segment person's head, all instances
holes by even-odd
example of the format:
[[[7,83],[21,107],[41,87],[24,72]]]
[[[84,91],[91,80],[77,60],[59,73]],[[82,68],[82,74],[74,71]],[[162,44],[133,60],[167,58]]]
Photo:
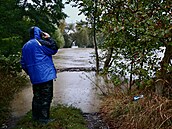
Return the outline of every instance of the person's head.
[[[34,26],[30,28],[30,39],[34,39],[34,38],[39,40],[40,38],[41,40],[42,36],[43,31],[38,27]]]

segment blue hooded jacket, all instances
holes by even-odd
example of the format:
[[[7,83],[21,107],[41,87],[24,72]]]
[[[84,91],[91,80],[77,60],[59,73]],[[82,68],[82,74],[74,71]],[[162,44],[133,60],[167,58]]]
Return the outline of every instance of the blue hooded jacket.
[[[32,28],[31,36],[30,37],[31,39],[23,46],[22,51],[21,63],[22,67],[24,70],[29,76],[32,84],[36,84],[46,82],[52,80],[56,78],[56,70],[53,63],[52,56],[53,55],[57,53],[57,49],[55,50],[42,45],[41,44],[38,40],[42,39],[41,38],[41,29],[37,27],[33,27],[35,28]]]

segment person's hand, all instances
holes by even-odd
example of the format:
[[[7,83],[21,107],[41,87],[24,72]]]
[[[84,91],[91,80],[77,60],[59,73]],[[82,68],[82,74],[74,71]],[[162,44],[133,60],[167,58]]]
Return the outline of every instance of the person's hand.
[[[49,38],[50,36],[48,33],[44,32],[42,32],[43,36],[43,38]]]

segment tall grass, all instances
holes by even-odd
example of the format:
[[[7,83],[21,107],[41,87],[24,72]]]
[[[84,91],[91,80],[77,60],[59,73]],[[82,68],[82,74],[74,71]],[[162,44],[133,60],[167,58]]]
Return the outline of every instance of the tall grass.
[[[116,129],[172,129],[172,100],[165,97],[159,96],[153,92],[147,90],[139,91],[135,89],[130,93],[133,93],[129,95],[124,92],[120,92],[122,91],[118,89],[115,89],[114,93],[115,94],[105,98],[102,105],[101,112],[106,122],[108,122],[111,127],[111,128]],[[145,97],[133,102],[133,97],[134,95],[135,95],[143,94],[144,96]]]

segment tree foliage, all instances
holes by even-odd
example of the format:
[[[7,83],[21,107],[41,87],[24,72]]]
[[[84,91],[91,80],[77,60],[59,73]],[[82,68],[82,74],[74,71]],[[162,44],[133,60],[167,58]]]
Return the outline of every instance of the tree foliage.
[[[65,19],[65,18],[67,15],[62,12],[63,7],[64,9],[64,3],[63,5],[62,0],[30,0],[32,1],[26,0],[18,0],[18,4],[21,9],[22,9],[23,13],[23,14],[30,22],[49,32],[51,32],[55,31],[55,27],[58,26],[59,26],[60,22],[61,19]]]
[[[81,13],[85,14],[91,23],[92,19],[95,14],[96,18],[96,30],[104,36],[104,41],[101,45],[102,50],[105,50],[106,54],[105,55],[105,70],[109,71],[110,70],[113,74],[117,74],[125,78],[130,81],[130,87],[133,79],[139,79],[140,81],[149,79],[156,76],[159,80],[163,80],[160,85],[164,85],[166,80],[168,83],[167,75],[171,70],[172,46],[172,14],[172,2],[169,0],[93,0],[86,1],[80,0],[68,0],[75,2],[80,9]],[[156,52],[164,46],[164,55],[162,58],[158,57]],[[97,2],[97,12],[94,14],[93,2]]]
[[[64,35],[65,43],[65,47],[70,47],[74,44],[72,43],[75,43],[75,45],[82,48],[87,47],[93,47],[93,43],[92,32],[91,30],[86,23],[81,21],[82,22],[79,22],[75,24],[67,24],[65,30]]]
[[[0,55],[1,64],[0,68],[3,69],[6,65],[6,63],[10,64],[15,63],[13,64],[18,64],[18,66],[9,66],[11,67],[8,71],[13,67],[15,72],[16,68],[20,68],[18,67],[19,65],[20,53],[22,46],[29,38],[29,28],[32,26],[39,26],[42,30],[46,31],[52,35],[53,35],[57,38],[55,39],[61,38],[59,32],[58,34],[56,30],[57,30],[60,23],[61,19],[63,19],[67,16],[61,11],[64,7],[62,0],[32,0],[34,1],[26,0],[16,0],[18,1],[10,0],[1,0],[0,3],[0,21],[1,19],[0,26]],[[10,58],[12,57],[17,57],[15,58]],[[11,63],[8,62],[11,61]],[[62,39],[61,42],[62,44]],[[17,60],[15,59],[18,58]]]

